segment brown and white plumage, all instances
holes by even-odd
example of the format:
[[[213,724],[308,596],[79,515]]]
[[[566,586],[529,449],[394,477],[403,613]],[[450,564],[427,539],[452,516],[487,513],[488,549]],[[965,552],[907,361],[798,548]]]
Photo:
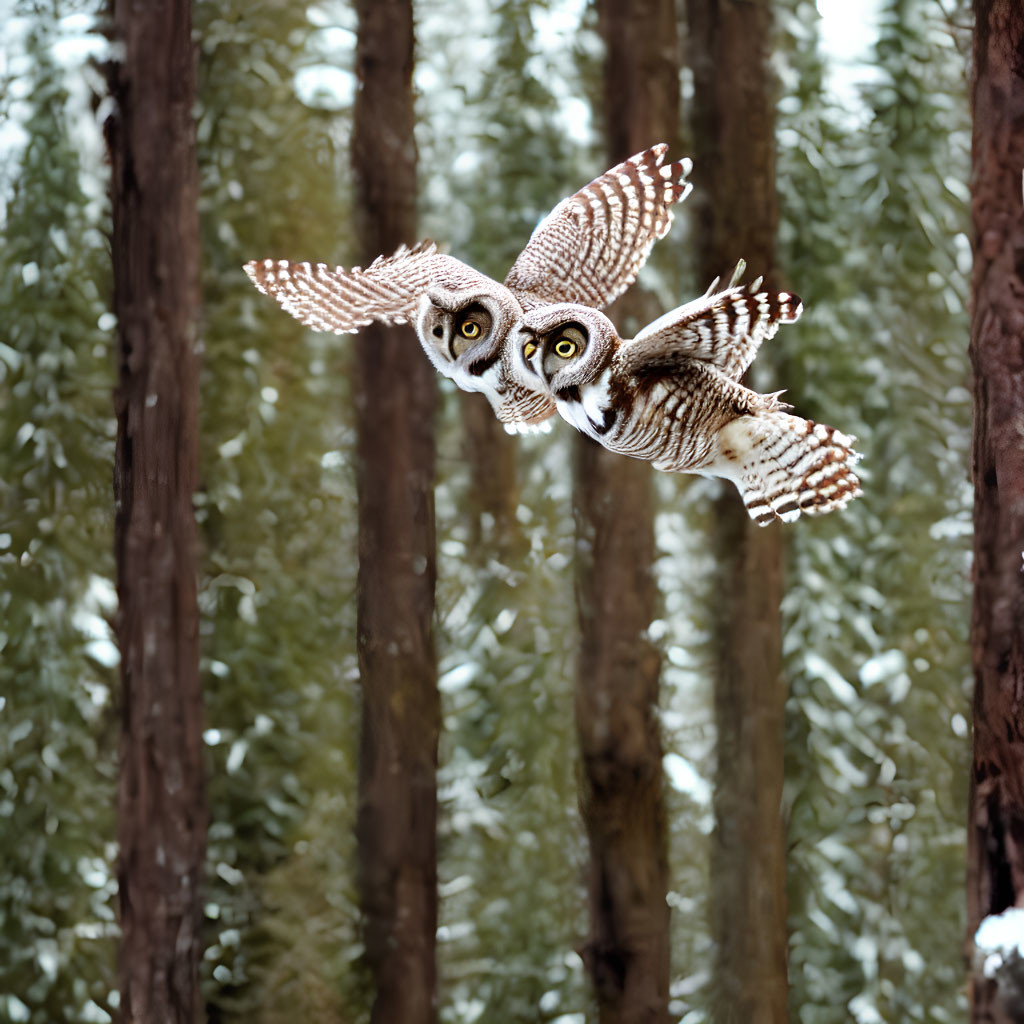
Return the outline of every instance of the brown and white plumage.
[[[257,289],[275,298],[292,316],[316,330],[339,334],[352,333],[372,322],[413,324],[423,349],[437,369],[464,390],[484,392],[507,429],[527,429],[543,422],[556,411],[550,396],[511,354],[520,347],[519,329],[524,312],[555,302],[583,302],[600,308],[617,298],[634,280],[655,242],[669,230],[673,215],[671,207],[689,193],[689,160],[663,163],[667,147],[661,143],[622,162],[558,204],[538,226],[502,285],[451,256],[443,255],[429,240],[379,258],[365,268],[330,267],[326,264],[267,259],[244,265]]]
[[[526,247],[514,263],[504,283],[517,294],[526,309],[557,302],[580,303],[601,309],[612,302],[634,281],[656,241],[667,233],[673,220],[673,205],[687,197],[693,186],[685,180],[692,166],[689,159],[663,164],[667,144],[658,144],[621,162],[557,205],[534,231]]]
[[[762,395],[738,383],[763,341],[775,335],[780,324],[795,320],[803,307],[795,296],[734,287],[698,299],[659,318],[631,340],[622,340],[606,316],[585,306],[559,303],[529,313],[523,322],[533,336],[525,342],[522,357],[551,392],[562,417],[611,451],[650,461],[660,470],[723,477],[735,483],[752,518],[761,525],[841,508],[862,492],[853,468],[859,457],[852,449],[853,439],[830,427],[791,415],[776,395]]]

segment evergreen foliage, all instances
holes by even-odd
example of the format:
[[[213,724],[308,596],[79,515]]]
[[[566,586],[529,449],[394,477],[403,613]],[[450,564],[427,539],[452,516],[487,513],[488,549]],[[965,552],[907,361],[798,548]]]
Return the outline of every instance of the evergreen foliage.
[[[672,977],[670,1010],[691,1024],[711,1019],[711,968],[714,946],[709,929],[709,908],[711,834],[714,824],[711,781],[715,770],[716,742],[711,686],[714,652],[711,636],[713,600],[708,588],[716,567],[706,539],[710,526],[710,513],[718,482],[660,474],[655,477],[659,509],[655,522],[658,547],[656,572],[663,603],[662,616],[651,625],[650,635],[663,651],[661,714],[664,737],[669,843]]]
[[[0,253],[0,304],[6,331],[0,343],[0,821],[0,1018],[43,1023],[86,1020],[110,1007],[114,989],[113,828],[117,735],[111,700],[116,657],[103,616],[113,610],[110,469],[114,441],[109,379],[110,327],[105,300],[109,285],[101,214],[89,205],[82,187],[78,154],[69,137],[67,88],[52,51],[58,36],[58,10],[32,13],[26,43],[26,140],[6,203],[5,244]]]
[[[439,604],[443,649],[440,684],[445,705],[442,787],[442,921],[440,955],[446,971],[447,1020],[462,1020],[471,1009],[482,1020],[531,1021],[582,1007],[582,963],[572,950],[585,925],[580,883],[585,854],[573,797],[572,675],[575,622],[571,577],[572,521],[566,514],[569,496],[564,475],[565,445],[531,441],[536,455],[524,480],[519,520],[529,545],[512,566],[491,559],[474,571],[467,528],[457,513],[463,499],[454,488],[442,489],[438,504],[441,562]]]
[[[937,4],[914,0],[884,3],[875,57],[876,79],[863,89],[864,114],[840,110],[825,88],[809,3],[791,4],[789,55],[793,89],[782,105],[779,181],[783,186],[785,267],[808,309],[800,323],[777,338],[786,357],[783,377],[800,409],[859,435],[866,494],[849,514],[793,533],[785,642],[791,685],[788,729],[791,857],[791,998],[801,1021],[941,1021],[959,1019],[963,1011],[961,954],[963,856],[970,679],[967,650],[970,496],[967,473],[970,410],[966,389],[966,182],[969,142],[963,65]]]
[[[807,312],[772,341],[779,377],[799,411],[859,435],[867,493],[842,515],[790,527],[786,624],[792,1017],[805,1023],[956,1020],[964,1013],[960,948],[969,705],[966,317],[968,131],[962,54],[937,3],[887,0],[863,108],[843,107],[831,92],[811,0],[785,0],[780,13],[780,264]],[[354,880],[356,718],[353,436],[347,338],[310,334],[251,289],[240,264],[267,255],[351,263],[345,101],[312,95],[303,82],[325,64],[350,70],[354,20],[348,3],[196,2],[204,294],[199,568],[211,815],[205,988],[210,1021],[367,1020]],[[0,253],[0,432],[0,1020],[99,1021],[114,1016],[113,812],[116,780],[115,680],[102,615],[111,613],[112,379],[105,216],[82,190],[82,174],[100,175],[69,140],[66,73],[52,58],[60,12],[30,5],[25,59],[3,73],[24,95],[26,146],[0,170],[5,245]],[[521,535],[500,554],[473,546],[471,482],[461,452],[461,396],[446,388],[438,435],[439,653],[443,701],[439,953],[443,1021],[580,1021],[591,1008],[575,946],[585,933],[584,848],[575,802],[572,684],[576,637],[568,426],[519,442]],[[454,30],[450,3],[417,3],[421,230],[482,270],[502,277],[542,213],[604,167],[593,126],[576,117],[594,91],[592,33],[568,29],[559,50],[550,25],[573,23],[581,5],[557,0],[467,4]],[[704,583],[714,569],[702,535],[714,484],[660,477],[657,531],[663,612],[649,634],[665,651],[663,721],[670,779],[674,1009],[689,1024],[708,1019],[707,859],[712,737]],[[709,282],[680,282],[688,212],[682,207],[656,287],[662,309],[686,300]]]
[[[438,951],[442,969],[442,1020],[534,1021],[584,1009],[582,962],[573,950],[586,925],[581,875],[585,852],[575,807],[572,690],[576,630],[572,583],[572,549],[567,432],[519,441],[520,493],[515,537],[494,539],[488,550],[478,550],[466,510],[474,507],[473,483],[462,459],[460,403],[481,399],[448,390],[438,440],[439,650],[444,719],[441,779],[441,922]],[[471,50],[443,31],[448,21],[429,17],[436,6],[429,0],[418,5],[422,17],[418,78],[434,85],[419,108],[423,224],[451,251],[501,280],[540,219],[559,199],[587,180],[588,168],[558,122],[562,110],[545,74],[545,60],[538,52],[536,22],[551,4],[512,0],[492,10],[473,5],[465,15],[479,29],[481,46]],[[456,121],[444,114],[461,107]]]
[[[328,113],[303,106],[296,94],[296,73],[318,57],[307,45],[312,31],[304,9],[280,0],[258,4],[197,4],[196,25],[200,43],[198,131],[206,313],[201,391],[200,491],[196,503],[204,549],[200,577],[210,796],[207,983],[211,1020],[345,1019],[360,1003],[345,979],[355,934],[353,840],[355,773],[354,688],[354,503],[346,339],[311,335],[255,293],[240,267],[247,259],[271,253],[341,261],[345,218],[344,157],[334,146]]]

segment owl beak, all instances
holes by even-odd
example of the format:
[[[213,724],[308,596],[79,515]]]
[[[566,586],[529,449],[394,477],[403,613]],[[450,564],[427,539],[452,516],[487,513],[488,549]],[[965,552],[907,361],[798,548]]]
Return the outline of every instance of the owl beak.
[[[519,351],[522,355],[522,361],[529,371],[535,375],[541,376],[535,361],[539,352],[539,341],[537,333],[528,327],[521,326],[519,332]],[[529,344],[533,346],[533,353],[529,356],[526,355],[526,348]]]

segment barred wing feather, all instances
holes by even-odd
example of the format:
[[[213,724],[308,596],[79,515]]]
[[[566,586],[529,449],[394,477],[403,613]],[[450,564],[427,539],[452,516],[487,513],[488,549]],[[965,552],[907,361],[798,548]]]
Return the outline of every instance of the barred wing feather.
[[[658,144],[621,162],[557,205],[538,226],[507,276],[505,284],[517,294],[527,310],[546,303],[571,302],[602,308],[614,300],[634,281],[655,242],[666,234],[673,220],[672,206],[686,197],[693,186],[685,180],[692,166],[688,159],[663,164],[667,144]]]

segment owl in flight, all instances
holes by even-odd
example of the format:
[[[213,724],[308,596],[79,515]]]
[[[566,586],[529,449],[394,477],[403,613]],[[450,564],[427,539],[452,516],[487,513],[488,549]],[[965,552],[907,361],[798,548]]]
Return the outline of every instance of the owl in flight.
[[[777,394],[762,395],[739,384],[762,342],[775,334],[780,324],[797,320],[803,307],[796,295],[758,291],[758,284],[709,293],[660,317],[630,340],[621,340],[609,319],[600,312],[579,304],[552,304],[528,312],[523,323],[529,333],[517,358],[537,375],[554,399],[560,416],[611,451],[650,461],[660,470],[723,477],[737,485],[750,517],[763,526],[777,519],[788,523],[803,513],[818,514],[841,508],[862,492],[853,468],[859,457],[852,449],[853,439],[830,427],[789,414]]]
[[[379,258],[364,269],[270,259],[249,262],[244,268],[258,290],[275,298],[291,315],[313,329],[339,334],[354,333],[371,322],[412,323],[421,344],[436,369],[464,390],[483,392],[510,433],[537,428],[556,412],[554,399],[517,355],[521,347],[520,329],[524,313],[555,303],[579,303],[600,309],[618,297],[635,279],[655,242],[668,232],[673,216],[672,206],[689,194],[689,159],[663,164],[667,146],[660,143],[622,162],[558,204],[538,225],[502,285],[451,256],[441,254],[429,240]]]

